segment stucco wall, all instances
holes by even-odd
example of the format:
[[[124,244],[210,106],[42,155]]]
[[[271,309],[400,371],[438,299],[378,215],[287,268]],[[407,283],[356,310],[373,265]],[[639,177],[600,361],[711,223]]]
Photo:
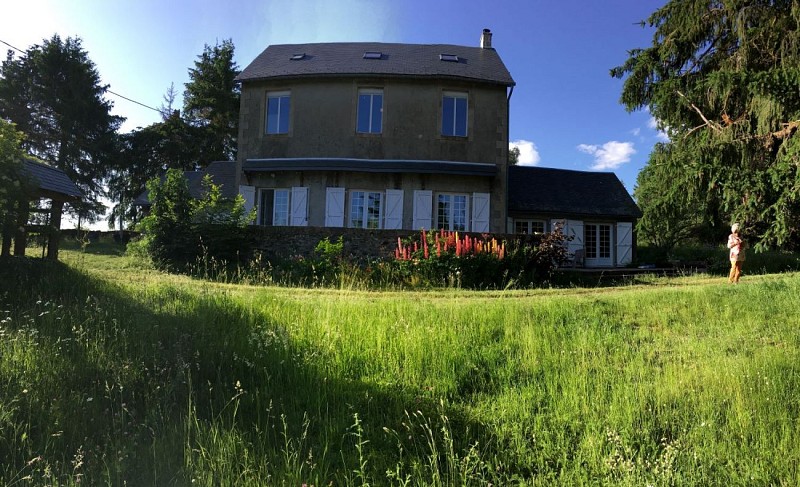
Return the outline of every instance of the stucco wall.
[[[495,178],[459,177],[412,174],[397,175],[354,173],[277,172],[255,176],[240,182],[258,187],[309,186],[309,225],[323,225],[325,187],[345,187],[349,189],[403,189],[407,191],[404,203],[404,226],[411,227],[413,189],[463,193],[490,192],[490,230],[499,232],[505,231],[508,124],[508,104],[506,87],[454,81],[387,79],[328,79],[248,82],[242,88],[238,160],[239,168],[245,159],[321,157],[371,159],[437,160],[497,164],[498,171]],[[468,92],[468,137],[441,136],[442,93],[447,90]],[[383,134],[356,134],[358,88],[383,88]],[[268,91],[291,91],[289,134],[269,135],[265,133],[266,98]]]
[[[493,190],[493,182],[491,178],[471,176],[444,176],[433,174],[397,174],[354,172],[340,172],[285,171],[270,173],[253,173],[245,182],[250,185],[266,188],[289,188],[297,186],[309,187],[308,213],[310,226],[324,226],[326,187],[343,187],[349,190],[382,191],[389,189],[400,189],[404,191],[403,206],[403,228],[412,228],[413,212],[413,190],[431,189],[435,192],[487,193]]]
[[[507,159],[507,95],[505,87],[499,86],[422,80],[414,81],[391,79],[325,79],[321,80],[264,81],[246,83],[242,88],[242,99],[240,115],[239,156],[241,160],[252,158],[332,157],[381,159],[439,160],[504,164]],[[468,137],[447,137],[441,135],[441,112],[442,94],[444,90],[464,91],[469,94]],[[357,134],[355,130],[358,88],[382,88],[384,92],[383,134]],[[267,91],[291,91],[289,134],[269,135],[265,133],[266,95]]]

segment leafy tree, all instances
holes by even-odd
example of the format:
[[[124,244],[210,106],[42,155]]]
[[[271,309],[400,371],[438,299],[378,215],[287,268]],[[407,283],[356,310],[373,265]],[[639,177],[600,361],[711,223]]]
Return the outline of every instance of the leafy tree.
[[[188,270],[188,266],[200,259],[213,258],[220,262],[233,262],[245,257],[250,248],[249,225],[255,215],[254,211],[247,212],[241,194],[232,199],[222,198],[220,187],[214,184],[208,174],[203,181],[203,196],[198,201],[191,198],[187,181],[182,170],[169,168],[164,178],[153,178],[147,185],[152,207],[149,215],[142,220],[142,228],[145,234],[147,249],[154,263],[161,268],[179,271]]]
[[[148,181],[162,174],[165,169],[172,168],[183,170],[194,170],[202,156],[204,129],[188,124],[177,111],[173,111],[162,121],[120,136],[120,151],[109,181],[109,194],[116,203],[109,217],[109,224],[113,225],[115,221],[134,221],[138,216],[136,208],[132,206],[134,199],[145,190]]]
[[[233,60],[235,47],[232,40],[228,39],[212,47],[205,45],[203,52],[194,63],[195,67],[189,69],[190,82],[185,84],[184,101],[184,112],[187,119],[192,125],[203,128],[207,142],[205,149],[203,165],[216,160],[230,160],[235,158],[238,126],[240,91],[235,79],[239,72],[237,64]]]
[[[168,169],[163,181],[159,178],[154,178],[147,183],[151,205],[150,213],[142,222],[142,229],[146,235],[148,250],[155,264],[162,268],[182,268],[192,260],[195,254],[193,242],[192,227],[192,204],[187,180],[180,169]]]
[[[514,165],[518,164],[520,154],[520,150],[519,147],[515,146],[508,150],[508,161],[509,165]]]
[[[104,193],[103,182],[108,175],[116,149],[116,131],[123,119],[110,114],[112,103],[103,98],[109,87],[100,83],[100,75],[78,38],[62,39],[57,35],[30,48],[20,58],[14,58],[10,51],[0,74],[0,116],[12,120],[25,135],[24,149],[65,172],[82,190],[87,200],[75,208],[81,216],[93,218],[104,209],[98,198]]]
[[[697,217],[707,225],[715,226],[717,235],[725,234],[730,221],[740,221],[761,247],[778,246],[793,248],[800,246],[800,148],[797,131],[800,121],[800,5],[796,0],[672,0],[649,16],[647,24],[655,29],[652,45],[648,48],[631,50],[625,64],[611,70],[613,76],[625,79],[621,99],[628,110],[647,108],[669,133],[671,141],[653,153],[637,190],[644,215],[640,229],[645,229],[667,211],[675,215],[699,211]],[[666,195],[674,195],[672,210]]]

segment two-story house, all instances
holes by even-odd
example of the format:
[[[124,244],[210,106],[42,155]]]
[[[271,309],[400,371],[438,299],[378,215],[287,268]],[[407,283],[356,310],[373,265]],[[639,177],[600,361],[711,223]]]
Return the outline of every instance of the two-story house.
[[[329,227],[400,230],[438,229],[499,233],[526,233],[550,231],[559,224],[570,238],[568,250],[588,266],[622,266],[631,262],[635,245],[633,230],[640,211],[614,174],[508,166],[509,104],[515,83],[498,54],[491,46],[492,33],[484,28],[478,47],[436,44],[334,43],[270,45],[236,78],[242,84],[236,183],[249,206],[257,208],[257,225]]]
[[[483,30],[479,47],[434,44],[426,45],[382,43],[323,43],[268,46],[238,77],[242,87],[237,172],[240,191],[257,210],[257,224],[380,229],[440,229],[504,233],[507,226],[507,175],[509,102],[514,81],[491,43],[491,31]]]

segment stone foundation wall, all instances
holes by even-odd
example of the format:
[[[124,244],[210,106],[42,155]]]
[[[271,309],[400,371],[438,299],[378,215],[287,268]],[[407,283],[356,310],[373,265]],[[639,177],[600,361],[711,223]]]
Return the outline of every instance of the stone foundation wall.
[[[277,258],[283,259],[298,255],[303,256],[310,256],[319,242],[327,237],[332,242],[336,242],[341,235],[343,243],[343,254],[358,259],[388,258],[394,255],[398,237],[404,238],[419,232],[407,230],[370,230],[343,228],[306,227],[253,227],[253,231],[256,238],[256,249],[260,250],[267,259]]]

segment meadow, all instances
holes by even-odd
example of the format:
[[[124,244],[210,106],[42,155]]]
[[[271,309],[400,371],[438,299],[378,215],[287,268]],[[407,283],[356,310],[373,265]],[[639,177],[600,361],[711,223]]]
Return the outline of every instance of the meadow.
[[[96,250],[62,250],[62,262],[15,258],[0,261],[0,485],[404,486],[523,485],[800,485],[800,273],[745,275],[740,286],[728,285],[723,277],[705,275],[641,279],[624,286],[476,292],[451,289],[429,291],[377,292],[355,288],[313,289],[225,284],[161,273],[138,264],[113,247]]]

